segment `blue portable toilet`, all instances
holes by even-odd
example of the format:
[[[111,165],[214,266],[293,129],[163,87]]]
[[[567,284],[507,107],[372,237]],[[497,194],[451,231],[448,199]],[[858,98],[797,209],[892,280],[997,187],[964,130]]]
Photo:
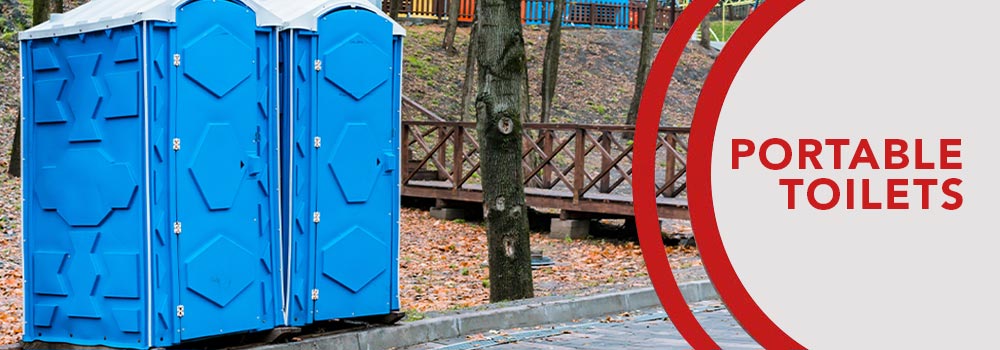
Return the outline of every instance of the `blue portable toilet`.
[[[262,0],[283,22],[280,40],[282,97],[283,224],[287,245],[287,325],[302,325],[317,321],[389,314],[398,309],[399,132],[402,44],[405,31],[370,2],[335,0]]]
[[[252,0],[94,0],[21,34],[24,152],[23,192],[26,320],[24,341],[132,348],[164,347],[211,336],[269,329],[282,322],[277,156],[277,32],[278,18]]]

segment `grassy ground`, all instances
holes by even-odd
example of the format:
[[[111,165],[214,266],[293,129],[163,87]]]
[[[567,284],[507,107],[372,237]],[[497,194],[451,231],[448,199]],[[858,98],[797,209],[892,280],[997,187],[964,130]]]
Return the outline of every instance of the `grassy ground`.
[[[710,26],[713,32],[719,37],[719,41],[728,41],[736,30],[742,23],[742,21],[715,21],[711,22]],[[712,40],[716,40],[713,36]]]

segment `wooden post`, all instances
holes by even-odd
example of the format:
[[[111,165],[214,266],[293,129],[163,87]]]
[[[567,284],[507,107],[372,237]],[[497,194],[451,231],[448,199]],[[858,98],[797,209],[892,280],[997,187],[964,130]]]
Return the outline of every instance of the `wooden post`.
[[[609,154],[611,154],[611,141],[612,133],[604,130],[600,139],[601,143],[600,146]],[[610,172],[600,180],[599,191],[602,193],[610,193]],[[604,170],[613,166],[612,159],[602,154],[601,171],[604,172]]]
[[[538,162],[540,158],[534,154],[532,144],[533,140],[530,134],[530,130],[526,130],[522,138],[522,149],[526,153],[523,158],[522,166],[524,174],[524,185],[526,188],[531,187],[537,187],[541,185],[538,176],[534,177],[528,178],[529,174],[533,169],[533,166]]]
[[[585,137],[586,130],[580,128],[576,130],[576,144],[574,160],[574,168],[573,190],[574,204],[578,204],[583,195],[582,190],[585,185],[585,168],[586,164],[585,153]]]
[[[665,177],[666,181],[669,181],[675,176],[676,172],[675,166],[676,162],[676,158],[673,152],[669,149],[665,149],[666,153],[665,170]],[[667,134],[667,143],[665,147],[673,148],[676,149],[676,139],[673,133]],[[672,194],[675,187],[676,181],[675,184],[670,185],[666,191]]]
[[[456,131],[453,136],[454,143],[453,166],[453,174],[454,184],[453,191],[457,192],[461,189],[462,183],[463,171],[465,155],[464,152],[464,138],[465,130],[463,126],[456,126]],[[451,0],[456,1],[458,0]]]
[[[543,143],[542,148],[545,153],[544,157],[548,158],[552,154],[554,145],[553,144],[553,135],[554,131],[544,129],[539,132],[543,133]],[[558,171],[556,167],[551,165],[551,163],[546,164],[542,171],[542,184],[545,189],[551,189],[553,186],[553,171]]]
[[[447,158],[447,151],[446,147],[442,147],[437,153],[436,155],[438,158],[438,163],[443,165],[446,164]],[[437,140],[440,141],[446,137],[446,126],[443,125],[438,127],[437,132],[438,133]],[[448,169],[438,169],[439,180],[443,180],[448,177]],[[428,157],[436,156],[428,154]]]

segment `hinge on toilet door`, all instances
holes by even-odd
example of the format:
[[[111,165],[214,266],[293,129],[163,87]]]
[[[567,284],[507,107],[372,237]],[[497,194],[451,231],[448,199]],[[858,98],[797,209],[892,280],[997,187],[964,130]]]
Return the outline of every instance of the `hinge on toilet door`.
[[[313,222],[316,223],[320,223],[320,212],[316,211],[318,212],[314,212],[313,217]]]
[[[314,63],[314,67],[317,72],[322,70],[323,63],[322,60],[318,60],[317,58]]]
[[[173,228],[174,232],[176,235],[180,235],[182,232],[182,223],[178,221],[179,222],[175,222]]]
[[[179,54],[174,54],[173,57],[173,64],[175,67],[179,67],[181,64],[181,55]]]
[[[313,289],[311,293],[311,300],[315,301],[319,299],[319,290],[317,289]]]
[[[314,148],[320,148],[322,143],[321,137],[318,137],[318,136],[314,138]]]
[[[178,138],[174,138],[172,142],[173,142],[173,147],[172,147],[174,151],[179,151],[181,148],[181,140]]]
[[[185,314],[183,305],[178,305],[176,308],[176,314],[178,318],[183,318]]]

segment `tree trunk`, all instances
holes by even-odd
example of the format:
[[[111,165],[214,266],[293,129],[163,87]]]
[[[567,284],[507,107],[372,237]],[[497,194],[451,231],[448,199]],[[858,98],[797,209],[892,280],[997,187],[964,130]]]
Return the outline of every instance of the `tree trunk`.
[[[707,16],[702,20],[701,27],[701,32],[700,45],[707,49],[711,49],[711,39],[710,22],[711,24],[709,17],[711,16]]]
[[[635,88],[627,117],[626,125],[635,125],[643,90],[644,90],[651,64],[651,60],[653,52],[653,44],[652,42],[657,12],[656,8],[657,0],[648,0],[642,30],[640,55],[638,68],[636,73]],[[628,134],[626,137],[630,139],[632,135]]]
[[[390,0],[390,14],[389,12],[390,17],[394,20],[398,20],[398,16],[400,11],[402,0]]]
[[[670,17],[670,27],[672,27],[676,20],[676,16],[677,0],[671,0]]]
[[[526,52],[524,60],[525,63],[522,67],[522,76],[521,103],[521,120],[526,123],[530,121],[530,110],[531,106],[530,101],[530,84],[527,66],[527,54]]]
[[[543,73],[541,110],[540,123],[548,123],[550,119],[551,108],[558,79],[558,71],[561,49],[561,39],[562,13],[565,6],[565,0],[555,0],[550,25],[550,30],[547,37],[545,53],[543,60]]]
[[[51,12],[51,4],[49,0],[34,0],[32,6],[32,25],[36,26],[48,20]]]
[[[22,173],[21,160],[22,162],[21,153],[21,115],[19,111],[15,120],[15,129],[9,162],[8,171],[9,176],[20,177]]]
[[[461,121],[465,121],[467,117],[471,119],[470,107],[471,103],[473,90],[475,85],[476,71],[477,67],[476,60],[479,42],[477,36],[479,25],[479,4],[477,1],[473,22],[471,27],[466,59],[464,82],[461,100]]]
[[[14,138],[9,159],[8,174],[15,177],[20,177],[22,173],[21,164],[22,160],[21,137],[22,139],[21,117],[20,112],[15,120],[15,125]],[[49,0],[35,0],[32,5],[32,25],[36,26],[48,20],[52,9]],[[56,0],[57,6],[62,7],[62,0]]]
[[[489,248],[490,300],[494,302],[533,297],[533,286],[530,262],[530,245],[524,189],[522,183],[521,143],[522,123],[520,110],[525,59],[525,52],[520,17],[520,0],[479,0],[482,4],[479,19],[481,23],[476,38],[479,42],[479,90],[477,98],[477,128],[480,142],[482,183],[484,196],[484,208]]]
[[[460,10],[461,0],[448,0],[448,18],[445,31],[443,43],[443,48],[449,55],[453,56],[458,54],[457,50],[454,46],[454,40],[457,29],[459,12]]]
[[[54,6],[53,11],[55,13],[65,13],[64,0],[54,0],[53,2]]]

